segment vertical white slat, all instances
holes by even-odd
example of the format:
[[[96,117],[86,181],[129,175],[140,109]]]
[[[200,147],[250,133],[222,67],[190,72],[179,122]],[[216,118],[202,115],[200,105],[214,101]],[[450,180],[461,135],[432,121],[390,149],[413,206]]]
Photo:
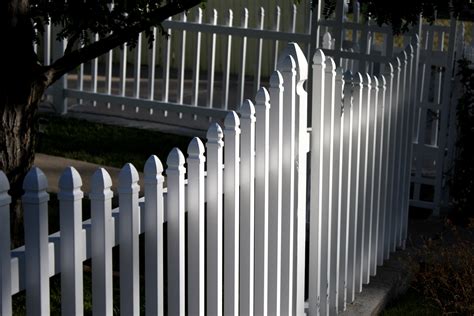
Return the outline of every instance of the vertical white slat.
[[[200,57],[201,47],[201,32],[196,32],[196,45],[194,55],[195,59],[193,65],[193,90],[191,104],[197,107],[198,103],[199,87],[200,64],[201,55]],[[197,14],[195,23],[202,24],[202,17],[203,15],[202,10],[199,6],[197,9]]]
[[[48,205],[49,195],[46,191],[48,186],[47,179],[43,172],[38,167],[33,167],[27,174],[24,180],[23,185],[24,192],[22,199],[24,214],[25,250],[25,278],[26,300],[26,310],[28,314],[41,315],[50,315],[49,258],[48,235]]]
[[[322,198],[321,186],[322,178],[322,158],[323,154],[322,141],[324,135],[323,130],[324,126],[322,122],[323,118],[325,103],[325,78],[326,58],[322,50],[318,49],[315,53],[312,60],[313,81],[312,84],[312,114],[311,125],[312,129],[311,136],[311,171],[310,188],[311,192],[310,209],[309,250],[309,264],[308,275],[312,276],[308,282],[309,307],[308,316],[323,314],[326,309],[326,293],[321,293],[321,284],[324,283],[326,291],[326,285],[327,273],[322,270],[323,261],[322,252],[323,237],[321,236],[322,230],[322,206],[321,202]]]
[[[132,164],[128,163],[121,169],[119,176],[119,183],[118,187],[120,211],[119,218],[120,266],[120,312],[127,315],[139,315],[140,311],[139,276],[139,225],[138,194],[140,188],[138,184],[138,172]]]
[[[255,66],[254,83],[254,93],[255,93],[259,90],[261,81],[262,61],[263,39],[264,38],[259,38],[258,40],[257,38],[257,47],[256,62]],[[258,11],[258,20],[257,29],[262,30],[264,30],[264,24],[265,12],[263,7],[260,7]]]
[[[236,112],[230,111],[227,115],[224,122],[224,134],[226,146],[224,148],[224,188],[224,208],[225,214],[224,219],[224,259],[223,278],[225,291],[224,296],[224,315],[239,315],[239,231],[240,209],[239,204],[240,200],[239,195],[239,183],[240,173],[239,169],[240,149],[240,120]]]
[[[293,282],[294,238],[295,186],[295,126],[296,116],[295,109],[296,79],[295,62],[292,56],[288,55],[277,65],[283,77],[283,119],[285,123],[285,128],[283,129],[282,144],[283,151],[282,156],[282,210],[281,225],[282,229],[281,238],[281,256],[282,260],[281,267],[281,314],[291,314],[293,309]]]
[[[377,170],[378,176],[376,188],[377,194],[376,208],[378,216],[376,243],[374,252],[376,265],[380,266],[383,265],[383,256],[385,217],[386,216],[384,203],[385,195],[385,176],[387,161],[386,157],[387,125],[387,116],[388,108],[386,102],[386,97],[387,83],[385,75],[380,75],[379,83],[378,108],[378,119],[377,127],[378,131],[377,138],[377,162],[378,166]]]
[[[105,169],[99,168],[93,175],[91,179],[91,192],[89,195],[91,202],[91,240],[95,240],[91,244],[92,274],[92,311],[93,315],[105,315],[109,316],[113,315],[113,307],[112,246],[113,220],[111,214],[111,202],[113,195],[111,188],[112,184],[111,177]]]
[[[97,57],[93,59],[92,62],[91,67],[92,65],[91,74],[92,76],[91,81],[92,79],[91,86],[91,90],[93,93],[97,93],[98,83],[98,69],[99,57]],[[94,35],[94,42],[98,42],[99,40],[99,35],[100,34],[96,33]],[[96,104],[95,100],[93,103],[94,107]]]
[[[105,68],[106,89],[105,93],[110,95],[112,92],[112,86],[113,66],[113,50],[110,50],[106,55],[106,70]]]
[[[53,105],[57,113],[62,114],[66,114],[68,109],[67,108],[67,99],[64,94],[64,90],[67,89],[67,74],[56,81],[53,85],[52,90],[51,88],[53,99]],[[53,41],[52,57],[54,61],[58,60],[62,57],[67,46],[67,39],[61,39]],[[59,29],[55,27],[54,30],[54,37],[57,37],[59,33]]]
[[[270,118],[269,114],[270,106],[270,96],[267,90],[261,87],[256,95],[256,103],[255,107],[256,113],[256,131],[255,147],[256,151],[255,160],[255,254],[255,283],[254,292],[255,296],[254,303],[254,315],[267,315],[268,309],[268,250],[269,199],[269,134]]]
[[[168,289],[167,293],[168,297],[168,315],[185,315],[185,304],[186,300],[185,293],[185,189],[184,176],[186,171],[184,167],[185,159],[181,151],[175,147],[170,152],[167,159],[167,168],[166,172],[167,176],[167,246],[168,268]]]
[[[360,228],[358,225],[360,214],[358,206],[359,190],[360,162],[361,122],[360,114],[362,101],[362,76],[359,72],[353,75],[353,101],[350,112],[351,160],[349,161],[350,167],[350,197],[349,206],[351,219],[350,228],[348,262],[351,278],[348,277],[347,292],[347,301],[351,303],[354,301],[356,291],[359,292],[359,287],[356,281],[358,276],[360,276],[360,270],[357,270],[356,260],[361,256],[357,256],[357,239],[361,233]]]
[[[378,157],[377,154],[378,149],[377,144],[377,132],[378,105],[378,95],[379,83],[377,77],[373,76],[372,79],[372,83],[370,93],[369,117],[368,128],[368,146],[367,183],[366,208],[368,215],[366,218],[366,232],[365,236],[367,239],[366,243],[367,247],[364,253],[364,263],[367,273],[365,276],[365,280],[368,284],[370,280],[370,276],[375,276],[376,272],[376,266],[375,257],[371,254],[376,252],[376,243],[375,243],[378,219],[375,208],[375,184]]]
[[[188,157],[187,161],[188,169],[188,180],[186,202],[186,207],[188,214],[187,254],[188,291],[187,295],[188,307],[188,315],[199,315],[204,316],[205,312],[205,217],[204,180],[205,182],[204,169],[205,158],[204,156],[205,148],[202,142],[198,137],[193,138],[188,147]]]
[[[295,3],[292,4],[291,18],[290,31],[291,33],[295,33],[296,31],[296,27],[297,11],[297,7]]]
[[[387,89],[385,99],[385,115],[384,128],[387,133],[384,142],[386,149],[384,153],[386,165],[385,167],[384,200],[384,206],[385,218],[383,230],[383,259],[388,261],[390,253],[390,230],[391,220],[390,203],[391,177],[391,165],[394,148],[393,134],[394,134],[393,112],[394,76],[394,66],[389,62],[387,69],[388,71],[386,76],[387,82]]]
[[[239,280],[239,314],[253,315],[254,285],[254,244],[255,228],[254,224],[255,178],[255,108],[253,104],[250,100],[245,100],[240,108],[241,120],[241,141],[240,164],[240,229]]]
[[[83,192],[81,191],[82,181],[80,176],[76,169],[72,167],[68,167],[62,174],[59,180],[59,190],[58,197],[60,204],[60,229],[61,233],[60,244],[61,286],[61,313],[64,315],[82,315],[84,311],[83,304],[83,270],[82,263],[85,246],[83,243],[82,224],[82,204]]]
[[[328,57],[326,61],[325,78],[324,105],[321,112],[322,117],[320,123],[322,127],[321,148],[323,152],[321,158],[323,160],[320,166],[322,177],[320,184],[321,204],[321,235],[322,241],[321,250],[322,264],[321,266],[322,274],[327,274],[321,278],[321,291],[325,293],[326,298],[321,298],[321,313],[327,313],[332,314],[336,313],[337,295],[337,290],[336,286],[338,271],[336,260],[337,240],[333,240],[334,235],[337,234],[337,205],[335,209],[333,204],[332,195],[334,172],[334,157],[333,153],[334,149],[333,137],[334,129],[335,93],[335,72],[336,66],[332,58]]]
[[[281,231],[282,189],[282,156],[283,104],[283,89],[282,85],[283,79],[280,71],[274,71],[270,79],[270,87],[269,91],[271,108],[270,109],[270,125],[269,129],[270,133],[269,142],[269,172],[269,212],[268,253],[268,315],[280,315],[281,277]]]
[[[366,196],[368,193],[368,161],[369,135],[368,130],[370,111],[370,100],[371,80],[370,75],[366,74],[363,77],[362,103],[360,109],[361,127],[360,150],[360,162],[358,207],[359,211],[358,224],[358,228],[361,232],[357,237],[357,243],[356,266],[357,270],[356,279],[356,286],[358,286],[358,292],[362,291],[362,284],[368,284],[368,275],[367,266],[365,263],[367,247],[368,246],[367,233],[368,229],[367,224],[367,217],[369,216],[369,212],[366,201]]]
[[[229,88],[231,60],[232,50],[232,36],[228,34],[226,43],[224,45],[225,52],[224,58],[224,62],[223,69],[224,67],[223,76],[223,91],[222,89],[223,95],[222,103],[224,109],[228,109],[229,101]],[[233,11],[229,8],[228,13],[226,26],[232,27],[233,19]]]
[[[304,54],[300,47],[295,43],[290,42],[287,47],[284,55],[290,55],[294,58],[296,67],[295,100],[295,194],[295,209],[294,232],[295,236],[294,241],[293,262],[294,266],[293,271],[293,310],[289,313],[295,315],[300,315],[304,313],[305,295],[306,238],[307,186],[307,156],[309,149],[308,118],[307,117],[307,103],[308,95],[304,88],[304,84],[308,77],[308,63]]]
[[[279,5],[277,5],[275,9],[275,14],[274,19],[273,28],[275,32],[279,32],[280,30],[281,9]],[[273,69],[277,69],[278,58],[279,46],[279,41],[275,40],[273,44],[273,49],[272,54],[273,52]]]
[[[78,78],[76,87],[79,91],[83,91],[84,89],[84,64],[81,64],[77,69],[77,74]],[[76,101],[80,104],[84,103],[83,102],[83,99],[79,99]],[[81,44],[81,48],[83,48],[83,44]]]
[[[141,64],[142,42],[142,33],[139,33],[137,39],[136,48],[135,46],[134,53],[134,80],[133,91],[133,95],[136,99],[140,97],[140,93],[141,71]]]
[[[345,249],[342,249],[346,257],[344,264],[345,271],[344,276],[345,280],[344,287],[344,305],[351,303],[354,299],[354,277],[355,231],[356,214],[352,202],[353,195],[355,191],[355,186],[353,176],[356,166],[352,163],[356,155],[353,156],[353,146],[352,142],[353,138],[352,129],[353,125],[352,116],[353,108],[352,81],[352,74],[348,70],[343,76],[344,83],[343,90],[344,97],[343,106],[343,113],[341,119],[342,167],[340,176],[341,186],[341,195],[340,199],[341,207],[341,214],[345,214],[346,219],[345,234]]]
[[[209,54],[208,63],[207,94],[207,107],[213,108],[214,96],[214,82],[215,72],[216,50],[216,33],[212,33],[211,36],[210,50]],[[217,10],[213,9],[213,15],[210,24],[213,25],[217,25]]]
[[[155,40],[150,44],[148,44],[152,46],[148,48],[148,99],[153,100],[154,100],[155,88],[155,75],[156,55],[156,51],[157,31],[156,27],[153,27],[152,33]]]
[[[44,48],[43,55],[43,62],[45,66],[46,66],[50,65],[51,61],[51,45],[52,47],[51,38],[51,29],[52,24],[51,22],[50,24],[50,19],[48,17],[48,22],[45,26],[45,30],[43,36],[43,50]]]
[[[127,50],[128,48],[127,43],[124,43],[121,48],[120,53],[121,51],[120,60],[120,93],[121,97],[126,95],[126,90],[127,70]]]
[[[7,178],[3,171],[0,171],[0,315],[12,315],[11,274],[11,261],[10,244],[11,240],[10,231],[10,208],[11,198],[8,192],[10,186]]]
[[[223,293],[223,208],[223,174],[222,170],[223,164],[223,157],[222,148],[224,144],[222,140],[223,134],[221,127],[216,122],[209,127],[207,134],[207,175],[206,190],[207,212],[206,220],[207,260],[206,283],[207,287],[206,310],[209,315],[223,315],[222,299]]]
[[[147,316],[158,315],[164,315],[164,234],[163,230],[164,218],[163,184],[164,178],[162,174],[163,170],[163,166],[160,160],[154,154],[147,159],[144,168],[144,191],[145,197],[143,222],[145,243],[145,311]]]
[[[340,210],[341,224],[340,223],[341,231],[340,235],[341,240],[340,245],[340,261],[339,265],[340,269],[339,274],[338,310],[341,311],[345,310],[348,299],[348,293],[349,281],[353,279],[352,258],[353,250],[349,246],[353,239],[353,223],[355,219],[354,213],[350,208],[351,186],[351,165],[352,143],[351,118],[352,96],[352,76],[350,72],[346,72],[341,80],[343,87],[343,105],[340,121],[340,158],[339,189],[336,191],[340,192],[338,202]],[[338,84],[338,79],[336,76],[336,84]]]
[[[185,69],[186,39],[186,35],[187,31],[186,30],[182,30],[180,45],[179,51],[180,51],[179,59],[178,64],[178,76],[177,99],[177,103],[179,104],[183,104],[184,89]],[[183,11],[182,15],[182,19],[181,20],[183,23],[187,21],[187,13]]]
[[[241,52],[240,56],[241,58],[239,64],[240,66],[238,74],[238,87],[237,104],[241,104],[244,100],[245,85],[246,79],[245,81],[246,69],[247,47],[247,37],[242,35],[241,46]],[[248,28],[248,9],[244,8],[242,13],[241,24],[241,28],[246,29]]]
[[[162,97],[162,101],[164,102],[168,102],[169,98],[169,88],[170,74],[171,52],[171,38],[172,34],[171,29],[166,29],[166,32],[168,36],[162,41],[164,41],[162,54],[163,62],[162,66],[163,68],[163,78]],[[169,17],[168,20],[171,21],[173,17]]]

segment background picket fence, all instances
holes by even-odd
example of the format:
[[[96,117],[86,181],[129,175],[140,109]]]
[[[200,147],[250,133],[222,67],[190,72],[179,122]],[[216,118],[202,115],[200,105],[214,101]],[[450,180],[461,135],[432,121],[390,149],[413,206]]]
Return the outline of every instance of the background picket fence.
[[[105,169],[99,169],[91,178],[91,219],[81,223],[83,196],[81,175],[72,167],[65,170],[59,181],[60,231],[48,237],[48,206],[47,179],[40,169],[34,167],[25,178],[23,199],[26,246],[10,251],[8,179],[0,171],[0,311],[2,315],[11,315],[11,295],[25,289],[27,314],[49,315],[49,277],[61,272],[62,314],[83,314],[82,261],[92,257],[92,283],[93,315],[111,315],[113,311],[112,247],[120,244],[120,311],[127,315],[140,315],[139,234],[144,233],[145,264],[144,279],[146,315],[210,314],[215,315],[304,315],[335,314],[346,307],[394,250],[405,246],[409,195],[409,173],[416,90],[416,48],[411,45],[389,64],[384,74],[376,77],[367,74],[344,72],[321,50],[315,51],[311,70],[301,49],[292,42],[270,78],[270,88],[260,88],[253,101],[243,101],[238,114],[231,110],[225,117],[223,129],[215,122],[208,128],[206,145],[197,137],[189,143],[187,159],[176,147],[167,157],[165,170],[159,158],[151,155],[144,167],[144,197],[139,197],[138,172],[131,164],[126,164],[120,172],[118,186],[119,208],[111,210],[112,180]],[[303,86],[312,71],[312,113],[310,130],[307,116],[308,94]]]

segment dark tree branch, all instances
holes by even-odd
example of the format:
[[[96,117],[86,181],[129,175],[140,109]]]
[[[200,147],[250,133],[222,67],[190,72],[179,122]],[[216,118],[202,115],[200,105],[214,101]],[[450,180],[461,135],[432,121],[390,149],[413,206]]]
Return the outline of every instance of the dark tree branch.
[[[143,22],[135,24],[120,31],[115,32],[108,36],[98,41],[81,48],[69,52],[57,60],[52,65],[45,67],[46,85],[47,87],[51,85],[65,74],[83,63],[100,56],[117,47],[149,28],[160,24],[169,17],[190,9],[203,1],[201,0],[189,0],[184,3],[171,1],[165,5],[149,13],[147,18],[142,20],[151,22]]]

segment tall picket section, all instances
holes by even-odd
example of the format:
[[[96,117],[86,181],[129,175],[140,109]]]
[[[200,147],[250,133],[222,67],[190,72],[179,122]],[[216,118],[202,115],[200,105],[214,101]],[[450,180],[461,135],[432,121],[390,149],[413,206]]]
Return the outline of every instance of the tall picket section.
[[[81,175],[72,167],[65,170],[59,181],[60,231],[48,236],[48,199],[46,175],[35,166],[24,180],[25,246],[10,251],[8,179],[0,171],[0,282],[0,310],[3,316],[12,314],[11,296],[26,288],[27,315],[49,315],[49,277],[61,273],[62,312],[66,314],[84,313],[83,261],[92,258],[92,311],[94,315],[112,315],[119,305],[121,313],[129,315],[241,315],[334,315],[345,310],[393,251],[404,247],[407,236],[408,193],[413,117],[416,91],[414,50],[411,46],[385,67],[385,73],[376,77],[363,73],[346,72],[321,50],[314,52],[311,70],[298,44],[290,43],[279,60],[268,88],[259,88],[254,101],[245,100],[237,111],[228,111],[222,127],[217,123],[210,123],[205,141],[197,137],[192,139],[185,154],[176,147],[168,154],[165,168],[158,157],[150,156],[144,167],[144,196],[140,197],[139,173],[131,163],[125,164],[119,174],[117,188],[119,207],[112,210],[112,179],[104,168],[97,169],[90,182],[91,219],[81,222],[84,197]],[[308,104],[308,92],[304,89],[309,72],[312,77],[312,103]],[[119,256],[114,260],[112,248],[119,245]],[[142,257],[140,243],[140,234],[144,234]],[[306,117],[310,106],[312,118]],[[309,291],[306,303],[305,288]]]

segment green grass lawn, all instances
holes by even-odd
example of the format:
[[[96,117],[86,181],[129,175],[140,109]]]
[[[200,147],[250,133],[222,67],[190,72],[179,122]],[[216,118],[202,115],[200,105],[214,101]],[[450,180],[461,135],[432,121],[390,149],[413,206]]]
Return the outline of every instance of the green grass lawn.
[[[102,165],[120,168],[127,162],[133,163],[137,169],[141,171],[148,157],[153,154],[157,155],[164,165],[169,151],[175,146],[186,152],[190,137],[167,134],[155,131],[93,123],[88,121],[52,115],[42,115],[40,121],[40,127],[42,131],[38,137],[37,152],[90,162]]]

